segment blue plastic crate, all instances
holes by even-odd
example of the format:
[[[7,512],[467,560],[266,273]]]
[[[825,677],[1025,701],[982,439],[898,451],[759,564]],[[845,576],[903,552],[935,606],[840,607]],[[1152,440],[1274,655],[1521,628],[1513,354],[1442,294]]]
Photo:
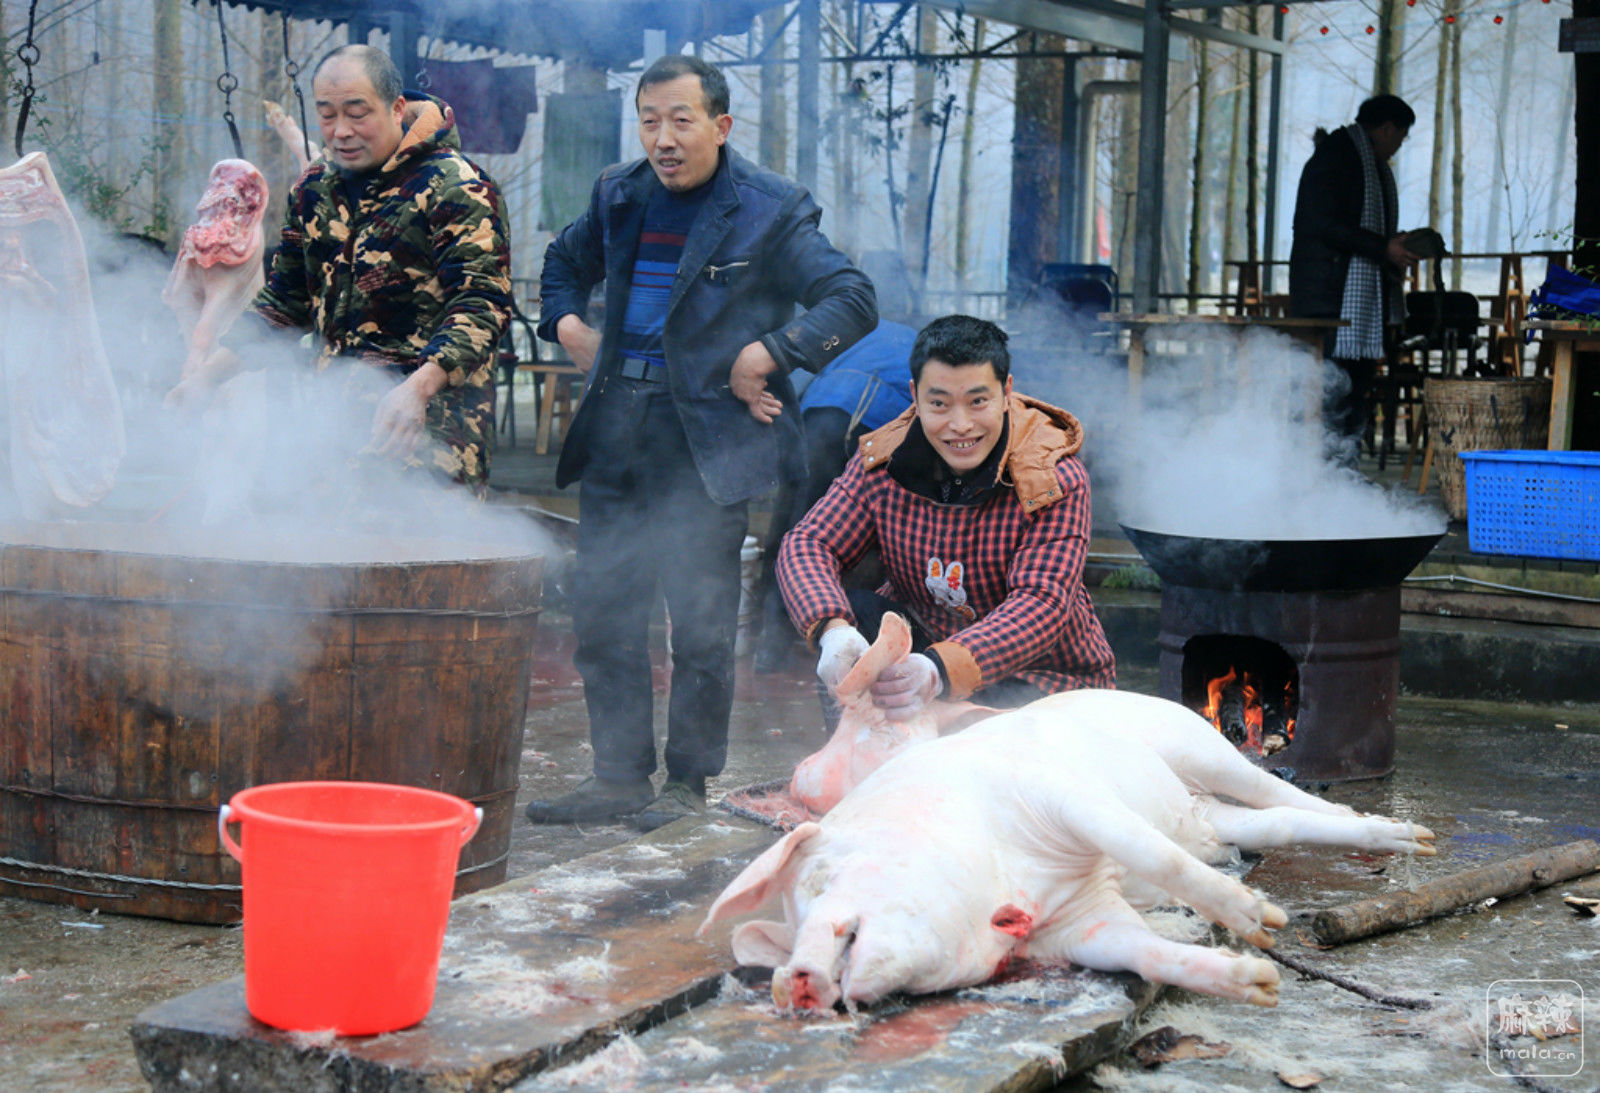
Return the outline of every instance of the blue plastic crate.
[[[1465,465],[1470,549],[1476,552],[1580,560],[1600,561],[1600,452],[1570,451],[1499,450],[1459,452]]]

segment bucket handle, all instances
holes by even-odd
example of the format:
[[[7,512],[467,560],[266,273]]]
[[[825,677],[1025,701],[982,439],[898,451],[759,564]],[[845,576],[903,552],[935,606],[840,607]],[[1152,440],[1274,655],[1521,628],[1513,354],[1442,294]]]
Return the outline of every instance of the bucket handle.
[[[219,807],[217,826],[220,841],[230,856],[242,863],[242,848],[232,839],[227,830],[227,825],[233,820],[230,805],[224,804]],[[483,808],[474,806],[471,820],[464,824],[459,836],[460,845],[465,846],[475,835],[479,829],[483,818]]]
[[[217,826],[220,841],[227,853],[237,861],[243,862],[242,849],[230,836],[227,830],[227,826],[232,820],[232,810],[228,804],[222,804],[219,809]]]

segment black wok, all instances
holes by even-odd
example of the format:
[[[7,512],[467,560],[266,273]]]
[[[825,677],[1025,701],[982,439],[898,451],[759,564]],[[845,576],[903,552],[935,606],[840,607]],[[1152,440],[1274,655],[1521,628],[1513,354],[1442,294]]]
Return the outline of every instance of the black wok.
[[[1126,535],[1164,583],[1188,587],[1229,591],[1276,591],[1283,592],[1348,591],[1397,585],[1421,562],[1443,535],[1443,531],[1418,536],[1289,540],[1250,540],[1191,537],[1137,529],[1123,525]]]

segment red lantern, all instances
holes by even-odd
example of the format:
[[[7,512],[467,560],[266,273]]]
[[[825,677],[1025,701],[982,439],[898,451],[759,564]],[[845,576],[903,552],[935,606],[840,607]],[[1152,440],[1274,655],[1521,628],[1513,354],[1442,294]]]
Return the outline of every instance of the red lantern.
[[[1375,33],[1375,27],[1371,25],[1367,25],[1365,29],[1365,34],[1371,35]]]
[[[1503,16],[1496,14],[1493,20],[1496,25],[1503,24]]]
[[[1456,21],[1456,17],[1453,15],[1447,15],[1445,18],[1445,22],[1448,24],[1454,24]]]
[[[1325,36],[1329,33],[1329,27],[1325,25],[1320,27],[1320,33]]]

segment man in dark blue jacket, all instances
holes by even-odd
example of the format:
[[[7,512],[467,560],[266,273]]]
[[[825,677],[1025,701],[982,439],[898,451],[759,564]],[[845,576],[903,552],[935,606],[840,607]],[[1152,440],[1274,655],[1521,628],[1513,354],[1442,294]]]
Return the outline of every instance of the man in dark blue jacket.
[[[589,208],[550,244],[543,267],[540,337],[561,343],[588,378],[584,399],[560,454],[557,485],[581,479],[577,563],[572,592],[578,668],[584,680],[594,752],[594,776],[563,797],[529,805],[534,822],[592,821],[633,814],[645,830],[704,808],[705,780],[723,769],[732,698],[740,555],[750,497],[805,474],[799,415],[788,373],[796,367],[817,371],[873,328],[877,313],[871,282],[819,232],[820,209],[804,189],[745,160],[725,145],[732,124],[726,80],[716,68],[693,56],[661,57],[642,74],[636,94],[643,159],[606,169],[594,187]],[[659,584],[670,612],[673,667],[663,788],[656,796],[649,780],[656,767],[647,620]],[[605,316],[599,331],[585,321],[589,293],[605,281]]]

